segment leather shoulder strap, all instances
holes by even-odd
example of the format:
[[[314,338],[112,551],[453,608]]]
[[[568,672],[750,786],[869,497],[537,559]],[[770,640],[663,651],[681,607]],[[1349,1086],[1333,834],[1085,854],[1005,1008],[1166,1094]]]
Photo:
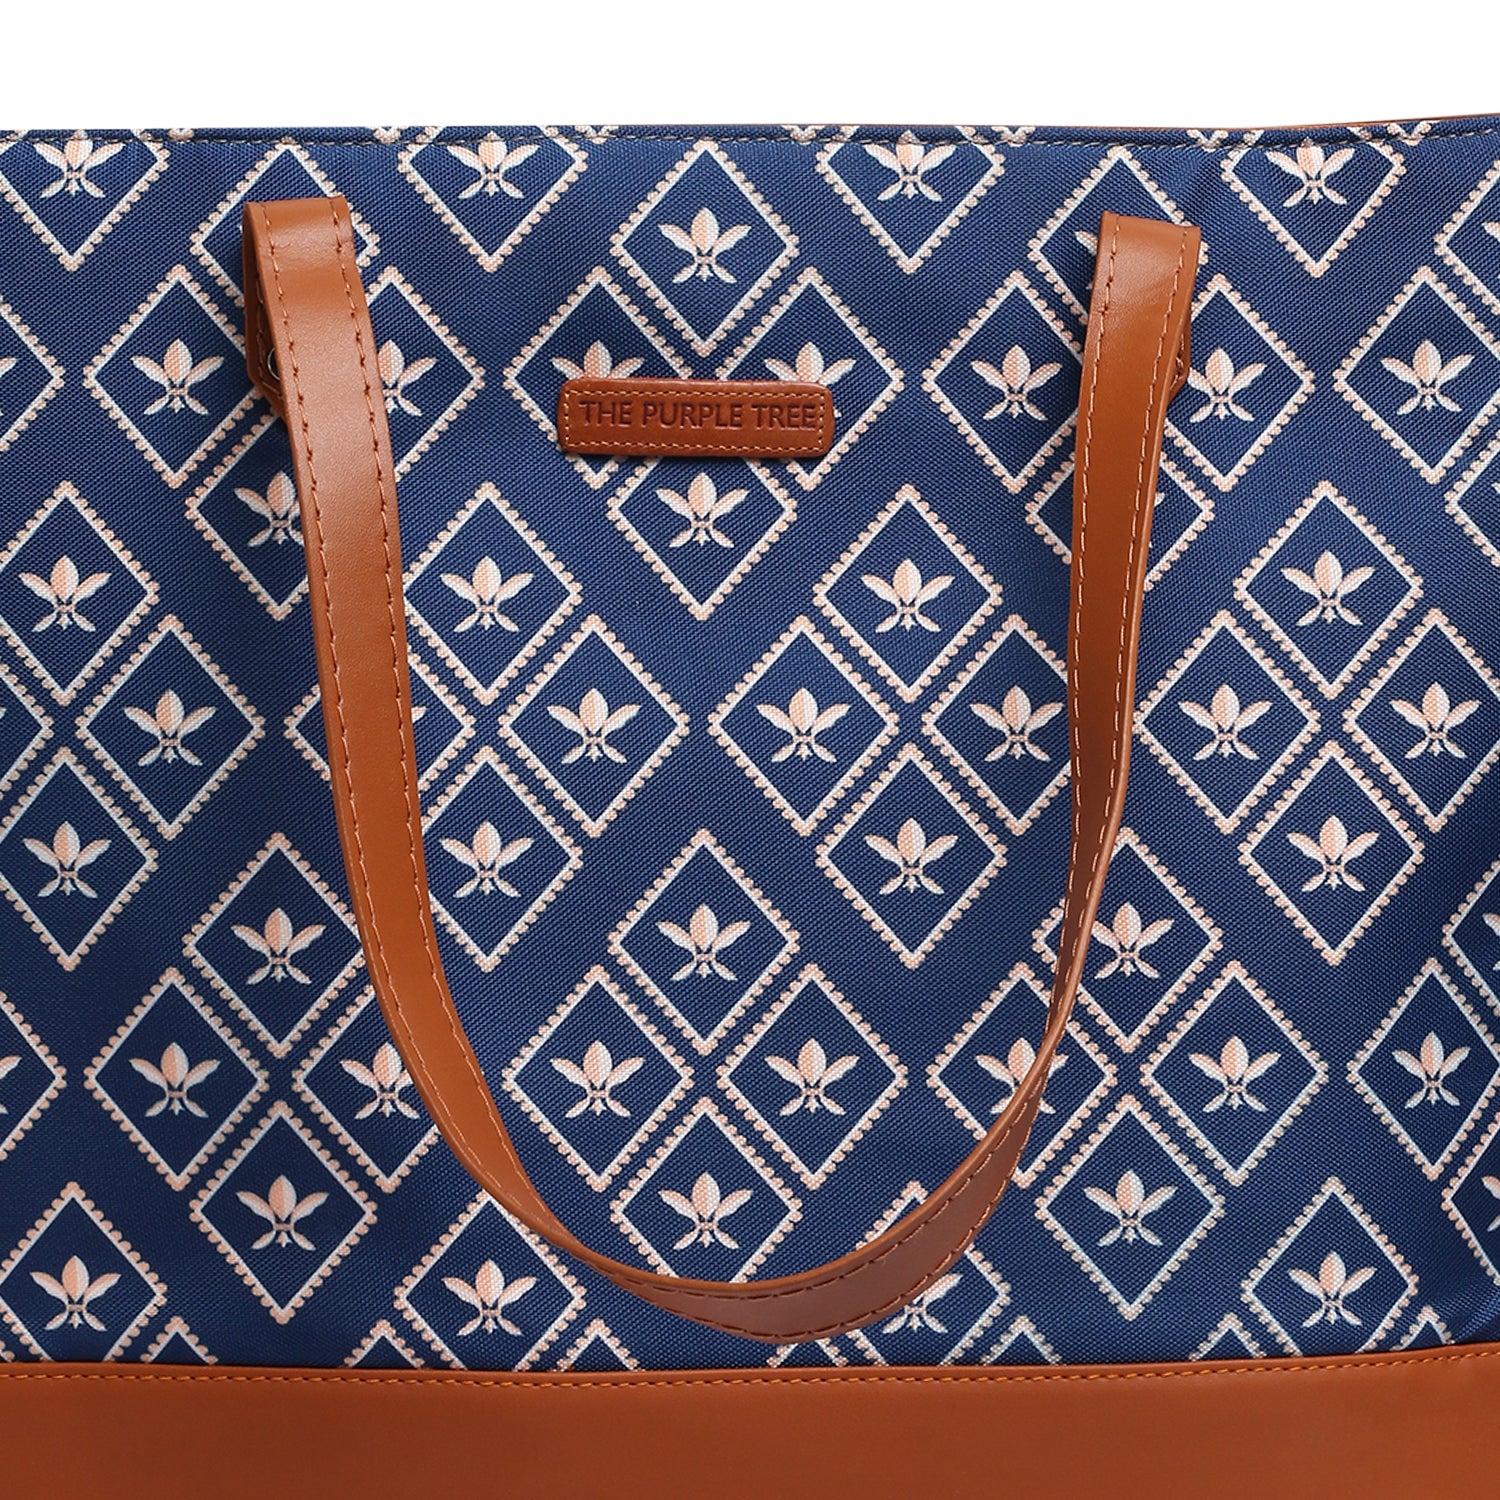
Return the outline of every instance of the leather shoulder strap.
[[[962,1253],[996,1206],[1017,1164],[1074,1001],[1122,808],[1131,740],[1136,652],[1151,518],[1167,404],[1186,375],[1189,313],[1200,239],[1194,227],[1104,215],[1085,355],[1077,444],[1069,674],[1073,824],[1059,956],[1047,1027],[1033,1067],[973,1153],[917,1208],[881,1235],[828,1266],[753,1283],[716,1283],[663,1276],[611,1258],[581,1243],[555,1216],[524,1172],[457,1015],[442,969],[428,895],[413,737],[395,481],[375,345],[346,203],[335,198],[246,205],[243,230],[250,371],[289,426],[308,563],[311,609],[337,823],[366,965],[395,1045],[446,1142],[476,1181],[514,1216],[566,1252],[652,1303],[731,1334],[784,1343],[831,1335],[890,1313],[921,1293]]]

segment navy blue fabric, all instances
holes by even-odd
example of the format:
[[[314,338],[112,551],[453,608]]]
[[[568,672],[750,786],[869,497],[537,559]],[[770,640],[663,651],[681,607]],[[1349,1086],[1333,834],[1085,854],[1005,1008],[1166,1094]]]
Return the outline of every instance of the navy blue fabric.
[[[1494,762],[1500,754],[1500,124],[1483,120],[1305,133],[626,129],[41,134],[0,144],[0,1017],[0,1355],[21,1358],[663,1369],[783,1363],[1117,1361],[1343,1352],[1500,1338],[1500,854]],[[773,1351],[658,1314],[547,1249],[480,1197],[433,1131],[390,1048],[360,963],[329,800],[287,440],[244,376],[238,265],[241,202],[338,190],[354,206],[396,453],[433,889],[452,988],[526,1164],[559,1213],[600,1248],[685,1275],[780,1274],[839,1255],[942,1180],[1007,1096],[1040,1029],[1067,852],[1065,637],[1073,423],[1095,235],[1102,210],[1187,218],[1204,229],[1191,383],[1172,406],[1142,644],[1137,742],[1126,818],[1073,1030],[1015,1186],[956,1270],[907,1312],[826,1344]],[[826,379],[840,411],[835,452],[800,465],[572,460],[552,440],[557,386],[577,372]]]

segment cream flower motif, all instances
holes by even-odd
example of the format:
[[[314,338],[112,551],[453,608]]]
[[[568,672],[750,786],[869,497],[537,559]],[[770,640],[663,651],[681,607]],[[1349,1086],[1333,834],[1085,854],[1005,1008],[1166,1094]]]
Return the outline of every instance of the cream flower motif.
[[[409,416],[422,416],[422,410],[412,399],[409,393],[412,387],[436,366],[436,356],[425,356],[408,362],[405,353],[394,340],[388,340],[377,350],[377,362],[387,414],[399,410]]]
[[[1033,368],[1030,357],[1020,345],[1013,345],[1004,355],[999,367],[986,360],[973,360],[970,365],[986,384],[1000,392],[1001,399],[983,413],[983,420],[990,420],[1007,414],[1013,418],[1025,415],[1035,420],[1045,420],[1046,413],[1031,400],[1032,395],[1060,372],[1062,364],[1050,361]]]
[[[721,229],[717,217],[709,207],[705,206],[698,210],[687,230],[675,224],[659,224],[660,232],[675,246],[689,256],[689,261],[673,277],[674,284],[688,281],[696,277],[704,281],[713,277],[724,283],[734,284],[737,278],[721,264],[720,257],[742,241],[750,231],[749,224],[740,224]]]
[[[50,844],[31,837],[23,838],[23,845],[52,872],[52,878],[37,893],[42,897],[59,893],[64,895],[77,894],[89,899],[98,899],[98,892],[83,878],[81,871],[99,859],[110,848],[111,840],[107,838],[95,839],[84,845],[72,822],[64,821],[55,831]]]
[[[1188,381],[1190,387],[1206,397],[1205,403],[1189,416],[1189,423],[1198,423],[1212,417],[1222,421],[1232,417],[1245,422],[1254,421],[1253,413],[1244,407],[1237,399],[1265,372],[1265,362],[1252,362],[1237,371],[1230,355],[1220,346],[1210,354],[1201,373],[1195,369],[1189,372]]]
[[[920,195],[931,202],[942,202],[941,194],[926,179],[926,175],[951,158],[957,148],[953,143],[924,146],[911,130],[902,133],[894,147],[878,143],[865,143],[865,151],[869,156],[895,174],[894,180],[885,186],[878,195],[877,201],[887,201],[899,196],[910,198]]]
[[[65,192],[70,196],[82,193],[95,198],[103,198],[104,192],[90,177],[90,173],[116,156],[123,148],[123,142],[107,143],[95,146],[90,136],[77,132],[62,147],[43,141],[33,142],[35,152],[62,175],[40,192],[40,198],[46,199]]]
[[[778,1111],[783,1117],[795,1114],[804,1109],[810,1114],[821,1108],[836,1116],[846,1114],[845,1107],[827,1095],[827,1090],[853,1070],[859,1059],[853,1053],[830,1061],[821,1043],[811,1037],[801,1048],[794,1062],[780,1056],[767,1056],[766,1063],[774,1072],[797,1090],[792,1099]]]
[[[237,498],[265,523],[264,528],[248,541],[248,547],[258,547],[270,542],[280,545],[291,542],[301,545],[304,538],[297,524],[299,514],[297,497],[293,481],[285,471],[278,471],[271,479],[263,496],[248,487],[236,487],[234,492]]]
[[[971,711],[987,725],[1002,735],[1002,741],[985,755],[985,762],[994,762],[1006,757],[1018,759],[1025,755],[1039,761],[1050,761],[1051,755],[1032,742],[1031,735],[1062,712],[1064,705],[1059,701],[1033,706],[1028,694],[1018,685],[1007,690],[998,709],[987,703],[970,703]]]
[[[899,890],[914,891],[921,888],[934,894],[944,894],[943,889],[929,873],[929,868],[958,844],[958,836],[949,834],[930,839],[916,818],[908,818],[902,825],[894,842],[880,835],[865,835],[865,843],[876,853],[897,867],[897,872],[880,887],[880,895],[889,895]]]
[[[201,360],[195,360],[186,342],[179,338],[169,345],[160,362],[143,355],[132,355],[132,365],[151,381],[162,388],[162,394],[145,407],[143,415],[152,416],[165,410],[178,411],[186,410],[196,415],[209,416],[208,408],[192,393],[194,387],[201,384],[224,364],[224,356],[214,356]]]
[[[1145,950],[1166,936],[1174,926],[1175,918],[1162,918],[1144,925],[1141,914],[1131,902],[1125,902],[1118,909],[1110,925],[1095,921],[1092,931],[1093,937],[1115,955],[1097,971],[1095,977],[1101,980],[1117,973],[1127,976],[1137,973],[1151,979],[1160,979],[1160,974],[1143,955]]]
[[[1004,1060],[990,1054],[978,1054],[974,1060],[981,1069],[1006,1087],[1007,1093],[989,1110],[992,1115],[1000,1114],[1035,1063],[1037,1054],[1031,1043],[1024,1036],[1013,1042]],[[1068,1057],[1064,1054],[1055,1054],[1049,1070],[1049,1078],[1065,1065]],[[1043,1098],[1038,1107],[1040,1114],[1056,1113],[1054,1107]]]
[[[1306,833],[1295,831],[1287,833],[1288,839],[1304,856],[1319,863],[1319,870],[1303,884],[1302,889],[1305,893],[1325,886],[1332,889],[1344,886],[1361,893],[1366,889],[1361,880],[1348,869],[1348,864],[1369,850],[1379,838],[1375,830],[1351,837],[1342,820],[1333,814],[1323,822],[1316,841]]]
[[[469,843],[450,837],[441,837],[440,842],[443,849],[471,872],[471,877],[454,892],[455,898],[463,898],[475,894],[500,894],[513,899],[519,899],[520,891],[498,872],[514,863],[533,846],[534,838],[525,835],[509,841],[504,840],[493,823],[485,819],[476,829]]]
[[[80,605],[104,586],[111,576],[108,572],[98,572],[85,576],[81,575],[77,566],[69,556],[63,555],[56,560],[46,578],[30,571],[19,574],[20,581],[50,607],[47,613],[31,627],[33,632],[39,632],[55,626],[63,631],[74,626],[85,633],[93,633],[98,627],[81,612]]]
[[[1211,738],[1194,753],[1194,761],[1202,761],[1217,755],[1225,757],[1234,755],[1251,760],[1259,759],[1258,752],[1246,745],[1240,736],[1271,710],[1270,700],[1259,700],[1243,706],[1233,687],[1226,683],[1216,689],[1208,705],[1185,701],[1179,702],[1179,708],[1194,723],[1210,733]]]
[[[785,710],[773,704],[757,704],[760,714],[791,738],[772,755],[772,763],[780,763],[795,756],[800,759],[816,758],[827,763],[834,763],[836,755],[819,741],[819,736],[843,719],[853,706],[848,703],[835,703],[821,709],[812,692],[804,686],[795,690]]]
[[[110,1273],[92,1278],[82,1257],[74,1255],[67,1261],[59,1278],[36,1270],[30,1273],[34,1283],[50,1296],[62,1304],[62,1309],[45,1325],[48,1332],[66,1325],[75,1328],[86,1326],[98,1332],[106,1331],[106,1325],[90,1307],[121,1280],[120,1273]]]
[[[636,374],[645,363],[644,357],[631,357],[617,361],[602,341],[595,341],[587,350],[581,363],[555,356],[551,362],[555,370],[567,379],[627,378]]]
[[[521,1329],[504,1311],[515,1304],[537,1284],[535,1276],[518,1277],[508,1283],[494,1259],[488,1259],[479,1267],[472,1285],[455,1276],[444,1276],[443,1281],[446,1288],[476,1311],[476,1315],[458,1331],[461,1338],[479,1331],[492,1333],[498,1330],[514,1336],[521,1336]]]
[[[380,1043],[369,1066],[355,1059],[340,1059],[343,1070],[358,1083],[372,1092],[372,1097],[362,1105],[355,1115],[356,1120],[366,1119],[378,1113],[387,1117],[398,1114],[407,1119],[419,1119],[418,1111],[400,1095],[413,1084],[394,1044],[388,1041]]]
[[[1363,623],[1347,604],[1348,598],[1374,575],[1373,566],[1361,566],[1345,571],[1342,563],[1332,551],[1324,550],[1316,560],[1311,575],[1300,569],[1285,567],[1281,570],[1286,580],[1315,600],[1314,606],[1298,619],[1297,626],[1305,627],[1316,622],[1331,623],[1336,620],[1357,625]]]
[[[1143,1222],[1147,1216],[1157,1211],[1175,1196],[1176,1187],[1168,1184],[1147,1193],[1142,1179],[1134,1170],[1128,1170],[1121,1175],[1113,1192],[1094,1186],[1084,1187],[1088,1199],[1115,1219],[1115,1225],[1097,1243],[1102,1248],[1121,1241],[1128,1243],[1140,1241],[1153,1246],[1162,1246],[1162,1239]]]
[[[1302,1324],[1304,1328],[1314,1327],[1320,1320],[1330,1323],[1344,1322],[1352,1326],[1361,1326],[1361,1319],[1345,1306],[1345,1300],[1367,1283],[1375,1274],[1375,1267],[1366,1267],[1350,1273],[1339,1253],[1329,1252],[1322,1261],[1316,1277],[1303,1269],[1289,1269],[1288,1275],[1300,1289],[1318,1300],[1318,1305]]]
[[[599,1039],[587,1045],[581,1064],[562,1058],[552,1058],[552,1067],[566,1079],[584,1091],[583,1096],[566,1111],[566,1118],[575,1118],[591,1111],[596,1115],[602,1115],[607,1110],[618,1117],[629,1118],[630,1110],[614,1097],[614,1090],[630,1079],[644,1064],[644,1057],[624,1058],[616,1065],[607,1046]]]
[[[270,1228],[253,1243],[252,1250],[262,1250],[274,1244],[281,1248],[295,1247],[310,1251],[315,1249],[314,1243],[298,1226],[328,1200],[328,1192],[317,1192],[300,1197],[288,1176],[282,1174],[275,1179],[264,1198],[252,1192],[238,1191],[235,1196],[246,1208],[269,1224]]]
[[[748,488],[734,488],[720,494],[714,481],[707,473],[700,472],[690,481],[684,494],[667,487],[658,488],[656,492],[658,499],[688,524],[669,543],[670,548],[679,548],[693,542],[702,547],[712,542],[723,548],[734,548],[735,542],[720,528],[720,524],[748,495]]]
[[[714,1176],[705,1172],[696,1179],[689,1196],[670,1189],[658,1190],[661,1201],[688,1220],[691,1226],[673,1245],[674,1250],[684,1249],[695,1243],[706,1247],[716,1244],[729,1249],[739,1250],[738,1242],[723,1228],[723,1222],[747,1203],[754,1193],[752,1189],[738,1189],[724,1195]]]
[[[146,1118],[152,1118],[168,1110],[175,1115],[185,1112],[197,1118],[206,1118],[206,1111],[189,1096],[190,1090],[214,1073],[219,1068],[219,1060],[211,1058],[190,1066],[188,1055],[182,1047],[173,1041],[164,1050],[157,1065],[142,1058],[130,1058],[132,1068],[154,1086],[162,1090],[162,1096],[145,1111]]]
[[[625,763],[626,755],[609,742],[609,737],[636,717],[642,704],[626,704],[611,710],[604,695],[596,688],[589,688],[575,711],[560,705],[550,705],[547,710],[553,718],[579,736],[579,743],[562,756],[562,765],[571,764],[586,756],[591,760],[604,758],[616,763]]]
[[[1420,1086],[1405,1103],[1405,1108],[1412,1109],[1424,1102],[1434,1105],[1441,1103],[1460,1107],[1461,1101],[1448,1086],[1448,1081],[1470,1054],[1470,1046],[1460,1046],[1448,1052],[1435,1032],[1428,1032],[1416,1055],[1403,1049],[1395,1049],[1391,1055],[1399,1065],[1418,1080]]]
[[[459,193],[460,201],[481,195],[492,196],[501,193],[516,199],[524,197],[523,191],[508,179],[508,174],[531,158],[539,148],[539,143],[530,143],[509,148],[503,138],[492,131],[473,148],[453,143],[447,146],[450,155],[477,173],[477,178]]]
[[[469,577],[453,572],[445,572],[440,575],[444,584],[471,607],[471,612],[454,627],[455,633],[463,633],[478,625],[484,632],[498,626],[509,632],[519,632],[519,626],[511,616],[503,612],[500,606],[517,597],[533,580],[535,575],[530,572],[521,572],[506,578],[493,558],[486,555],[476,562]]]
[[[1321,145],[1308,141],[1303,142],[1292,155],[1278,150],[1266,151],[1267,160],[1295,179],[1298,184],[1282,206],[1288,208],[1307,202],[1316,204],[1326,200],[1336,205],[1347,205],[1347,200],[1329,182],[1330,178],[1345,167],[1355,154],[1353,147],[1343,147],[1328,153]]]
[[[750,929],[750,921],[741,920],[722,925],[716,913],[705,902],[695,909],[686,928],[672,921],[658,921],[656,925],[661,934],[690,955],[688,961],[671,976],[675,982],[694,976],[704,978],[714,975],[727,980],[734,980],[737,976],[723,961],[723,953]]]
[[[278,984],[287,979],[303,985],[311,984],[311,977],[291,960],[306,949],[326,930],[323,924],[313,924],[297,930],[284,909],[277,907],[270,913],[259,931],[246,924],[234,924],[232,930],[254,952],[264,959],[265,963],[248,977],[248,984],[258,984],[269,978]]]
[[[1467,700],[1454,704],[1446,688],[1436,681],[1427,688],[1419,706],[1403,699],[1391,700],[1391,707],[1400,717],[1420,732],[1422,738],[1404,754],[1406,759],[1417,759],[1425,753],[1436,756],[1447,754],[1459,759],[1467,759],[1467,754],[1452,738],[1452,731],[1473,715],[1480,707],[1479,700]]]
[[[1267,1073],[1280,1059],[1280,1052],[1264,1053],[1253,1059],[1240,1036],[1233,1035],[1224,1043],[1217,1058],[1198,1052],[1190,1053],[1190,1061],[1219,1087],[1221,1092],[1202,1107],[1204,1113],[1214,1112],[1227,1105],[1232,1111],[1244,1106],[1256,1112],[1265,1112],[1267,1106],[1250,1091],[1249,1085]]]
[[[188,736],[205,726],[217,711],[213,705],[203,705],[188,712],[179,693],[169,689],[160,694],[153,712],[133,705],[124,707],[123,712],[130,722],[153,739],[153,744],[136,762],[143,767],[161,761],[168,764],[179,760],[190,766],[202,766],[202,761],[185,742]]]
[[[1456,414],[1462,410],[1460,404],[1444,393],[1443,388],[1472,364],[1474,355],[1462,354],[1445,361],[1436,345],[1429,339],[1424,339],[1415,349],[1409,363],[1390,357],[1383,358],[1381,362],[1384,368],[1399,380],[1414,389],[1414,393],[1396,410],[1399,416],[1409,415],[1419,409],[1432,410],[1438,407]]]
[[[907,631],[916,626],[936,634],[941,628],[924,612],[925,607],[945,591],[954,581],[954,575],[937,575],[929,580],[924,580],[920,569],[912,559],[906,558],[899,563],[891,579],[887,581],[874,574],[861,575],[864,585],[881,600],[894,608],[894,613],[876,625],[876,633],[885,633],[897,627]]]

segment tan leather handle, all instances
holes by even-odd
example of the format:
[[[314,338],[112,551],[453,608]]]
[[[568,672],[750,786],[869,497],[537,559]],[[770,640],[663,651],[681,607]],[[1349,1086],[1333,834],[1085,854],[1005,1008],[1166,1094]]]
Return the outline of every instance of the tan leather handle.
[[[829,1336],[889,1314],[921,1293],[961,1255],[997,1204],[1018,1163],[1076,995],[1123,802],[1131,741],[1139,622],[1166,407],[1187,374],[1190,307],[1199,251],[1196,228],[1105,214],[1086,343],[1078,427],[1068,676],[1072,783],[1072,841],[1050,1014],[1033,1066],[977,1148],[925,1202],[875,1239],[833,1263],[796,1275],[750,1283],[717,1283],[664,1276],[612,1259],[581,1243],[554,1215],[524,1172],[459,1020],[440,962],[425,873],[410,696],[395,483],[374,341],[347,203],[335,198],[246,205],[243,224],[250,373],[289,426],[308,565],[311,610],[338,830],[368,972],[406,1069],[449,1146],[477,1182],[513,1215],[558,1247],[655,1305],[730,1333],[780,1343]]]

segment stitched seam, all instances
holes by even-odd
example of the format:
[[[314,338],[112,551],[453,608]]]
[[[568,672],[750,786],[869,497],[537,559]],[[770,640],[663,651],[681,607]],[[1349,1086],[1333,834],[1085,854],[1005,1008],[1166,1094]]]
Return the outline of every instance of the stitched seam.
[[[1107,149],[1126,144],[1133,150],[1189,152],[1212,160],[1249,149],[1296,144],[1309,137],[1314,143],[1362,143],[1349,124],[1334,122],[1305,129],[1285,126],[1247,126],[1162,127],[1159,134],[1174,136],[1196,127],[1206,135],[1223,129],[1235,138],[1209,148],[1194,140],[1154,140],[1148,128],[1097,134],[1034,133],[1017,140],[983,138],[983,144],[1006,151],[1020,151],[1030,147],[1070,147]],[[776,144],[807,150],[848,143],[836,135],[800,140],[783,131],[720,130],[710,124],[689,130],[624,129],[611,133],[603,142],[560,126],[550,131],[505,127],[507,141],[563,142],[594,150],[614,142],[693,142],[706,138],[725,143]],[[1483,115],[1462,117],[1457,121],[1430,121],[1428,130],[1414,141],[1378,134],[1385,126],[1424,123],[1416,120],[1365,122],[1371,142],[1394,143],[1406,150],[1445,141],[1473,139],[1500,134],[1500,122],[1457,128],[1466,119],[1491,119]],[[289,140],[288,135],[238,135],[206,130],[180,141],[116,130],[92,132],[95,142],[129,142],[148,137],[179,152],[210,145],[244,146],[250,152]],[[390,141],[344,139],[335,135],[300,133],[290,137],[299,145],[404,152],[417,144],[415,137]],[[63,145],[71,138],[67,132],[26,133],[24,139]],[[484,134],[445,135],[444,143],[478,145],[488,138]],[[898,137],[860,134],[858,142],[894,146],[904,142]],[[21,137],[12,131],[0,137],[1,144]],[[946,141],[952,137],[932,132],[925,139]],[[402,127],[403,135],[420,127]]]
[[[6,1380],[57,1381],[128,1381],[141,1383],[358,1384],[397,1389],[466,1389],[485,1387],[565,1391],[644,1388],[841,1386],[849,1384],[1020,1384],[1167,1380],[1344,1374],[1393,1368],[1473,1363],[1500,1358],[1500,1346],[1471,1350],[1460,1347],[1441,1352],[1404,1357],[1342,1356],[1310,1365],[1277,1358],[1225,1367],[1165,1369],[1069,1370],[1065,1368],[1011,1373],[989,1368],[886,1371],[851,1369],[823,1375],[682,1372],[655,1377],[625,1379],[586,1375],[530,1375],[439,1370],[391,1375],[353,1369],[268,1373],[216,1370],[177,1374],[121,1368],[66,1372],[13,1367],[0,1373],[0,1389]]]

